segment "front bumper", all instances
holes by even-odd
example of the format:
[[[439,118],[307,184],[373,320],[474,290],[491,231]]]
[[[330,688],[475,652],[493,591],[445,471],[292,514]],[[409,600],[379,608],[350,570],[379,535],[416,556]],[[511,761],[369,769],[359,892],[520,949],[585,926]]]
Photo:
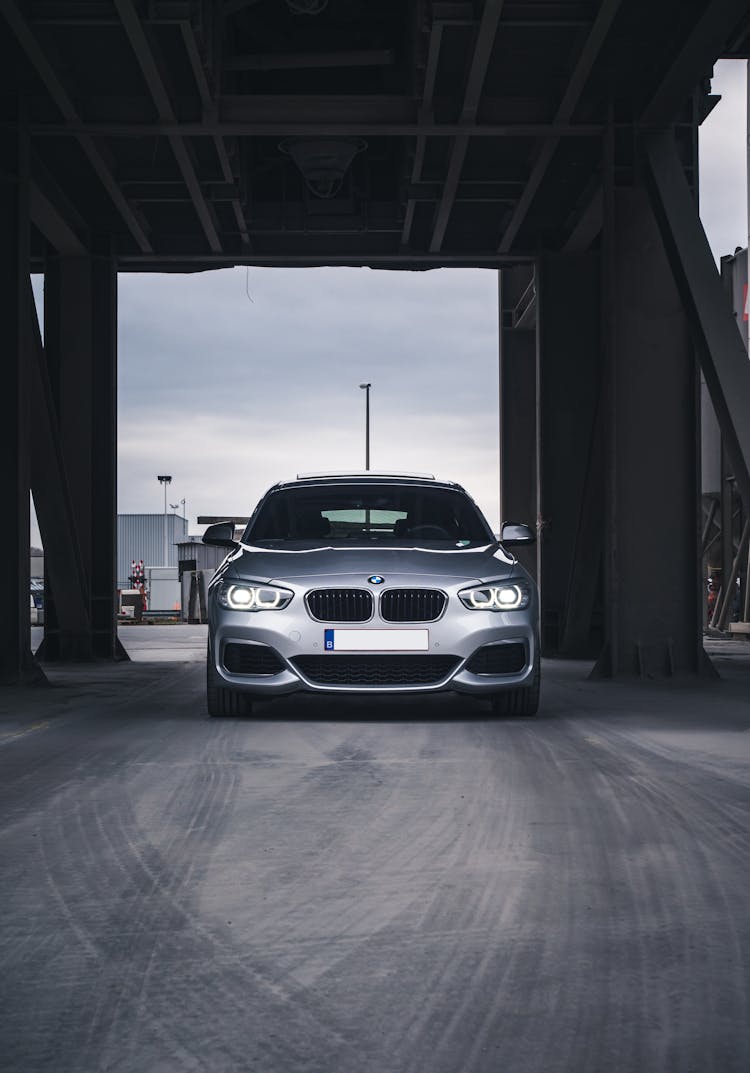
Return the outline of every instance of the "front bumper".
[[[448,594],[448,604],[440,618],[433,622],[399,623],[386,622],[375,613],[369,621],[361,623],[333,623],[314,620],[306,608],[304,594],[313,584],[299,586],[284,580],[282,585],[295,590],[295,597],[286,609],[279,611],[244,612],[222,609],[213,596],[210,601],[209,622],[212,655],[217,675],[229,687],[267,698],[296,692],[377,694],[386,693],[430,693],[446,691],[486,695],[531,684],[535,665],[537,608],[535,598],[528,608],[521,611],[495,612],[465,609],[457,597],[458,590],[467,586],[465,578],[453,585],[446,585],[445,580],[420,578],[418,587],[437,587]],[[400,680],[398,684],[320,683],[294,664],[295,658],[315,656],[333,660],[340,653],[326,654],[324,632],[331,628],[360,629],[428,629],[430,646],[423,656],[454,656],[456,661],[448,673],[434,681],[414,683]],[[525,662],[520,670],[502,674],[477,674],[466,666],[481,646],[509,643],[522,644],[525,651]],[[278,655],[283,669],[273,674],[240,674],[229,671],[225,664],[226,647],[230,645],[265,645]],[[313,585],[346,586],[348,580],[339,576],[335,580],[316,578]],[[379,651],[373,654],[381,657],[388,654]]]

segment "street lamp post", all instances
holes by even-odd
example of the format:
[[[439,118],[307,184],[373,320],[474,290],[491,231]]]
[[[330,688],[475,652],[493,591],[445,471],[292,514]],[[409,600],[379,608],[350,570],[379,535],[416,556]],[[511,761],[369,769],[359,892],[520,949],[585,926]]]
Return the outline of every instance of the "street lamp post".
[[[164,486],[164,539],[163,562],[165,567],[169,565],[168,542],[167,486],[172,482],[172,475],[158,475],[157,479]]]
[[[365,467],[368,472],[370,468],[370,393],[371,383],[364,383],[359,385],[361,389],[364,389],[366,393],[365,436]]]

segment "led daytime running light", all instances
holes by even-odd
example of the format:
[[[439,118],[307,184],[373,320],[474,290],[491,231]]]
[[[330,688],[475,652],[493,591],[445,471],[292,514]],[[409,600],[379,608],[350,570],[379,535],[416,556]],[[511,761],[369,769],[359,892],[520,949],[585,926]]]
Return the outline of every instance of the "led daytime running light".
[[[525,584],[512,583],[503,585],[487,585],[459,593],[459,597],[466,607],[473,610],[510,611],[526,608],[530,602],[530,592]]]
[[[256,597],[256,590],[242,586],[231,585],[226,592],[226,598],[229,606],[238,609],[249,609],[253,607]]]
[[[273,586],[242,584],[224,584],[218,591],[218,601],[222,606],[231,610],[242,611],[256,611],[282,609],[290,603],[294,595],[291,591]]]

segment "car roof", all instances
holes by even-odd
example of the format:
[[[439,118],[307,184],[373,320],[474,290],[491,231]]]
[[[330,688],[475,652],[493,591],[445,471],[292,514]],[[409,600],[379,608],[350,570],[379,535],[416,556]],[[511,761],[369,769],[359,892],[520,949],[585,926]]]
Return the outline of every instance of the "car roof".
[[[464,491],[456,482],[438,479],[434,475],[425,473],[407,473],[372,471],[356,471],[352,470],[314,473],[299,473],[295,479],[280,481],[268,490],[318,484],[326,486],[369,483],[390,484],[407,486],[412,485],[427,485]]]
[[[297,474],[297,481],[324,478],[353,477],[394,477],[406,479],[414,479],[435,481],[434,474],[419,472],[401,472],[390,470],[384,471],[362,470],[342,470],[339,471],[305,472]]]

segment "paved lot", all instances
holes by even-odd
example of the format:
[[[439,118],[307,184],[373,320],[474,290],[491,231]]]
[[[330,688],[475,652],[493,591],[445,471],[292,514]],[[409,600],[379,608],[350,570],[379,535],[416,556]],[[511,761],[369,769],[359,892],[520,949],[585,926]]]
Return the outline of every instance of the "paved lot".
[[[535,720],[493,720],[482,703],[446,696],[423,702],[301,698],[258,707],[256,719],[208,720],[202,704],[204,629],[190,626],[122,629],[133,663],[50,670],[51,687],[0,692],[2,931],[0,938],[0,1064],[5,1073],[248,1071],[276,1073],[747,1073],[750,1063],[748,1031],[750,663],[742,644],[719,648],[722,682],[694,686],[588,684],[584,664],[547,665],[541,715]]]

